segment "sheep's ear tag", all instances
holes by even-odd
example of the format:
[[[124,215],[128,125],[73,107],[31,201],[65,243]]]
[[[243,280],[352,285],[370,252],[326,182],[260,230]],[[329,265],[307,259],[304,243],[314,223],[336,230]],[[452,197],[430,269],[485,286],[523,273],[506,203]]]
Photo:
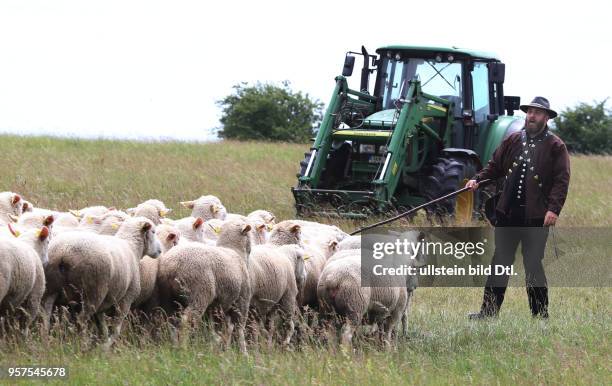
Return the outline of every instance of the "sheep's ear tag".
[[[18,222],[18,218],[20,217],[10,214],[8,216],[12,222],[16,222],[14,223]]]
[[[82,215],[79,210],[69,210],[69,213],[78,218],[81,218],[82,216]]]
[[[170,211],[160,210],[159,213],[160,217],[165,217],[168,213]]]
[[[113,223],[112,222],[111,227],[116,230],[117,229],[119,228],[119,224],[117,223]]]
[[[307,239],[303,239],[302,242],[304,244],[308,244],[311,242]]]
[[[272,231],[274,224],[270,223],[266,225],[268,231]]]
[[[86,223],[89,224],[93,224],[94,222],[94,220],[92,216],[87,216],[86,219]]]
[[[220,227],[215,226],[209,223],[206,224],[212,229],[215,234],[219,234],[220,230]]]
[[[304,254],[303,256],[303,260],[306,261],[310,259],[310,256],[308,254]]]
[[[11,224],[7,224],[9,230],[14,237],[19,237],[21,233],[17,230],[13,228]]]

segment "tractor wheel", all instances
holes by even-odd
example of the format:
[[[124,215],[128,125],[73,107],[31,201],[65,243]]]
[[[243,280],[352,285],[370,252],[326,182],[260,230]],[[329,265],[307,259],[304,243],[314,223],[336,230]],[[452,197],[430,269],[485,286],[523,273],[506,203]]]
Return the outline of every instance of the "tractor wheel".
[[[441,157],[436,160],[432,166],[430,174],[424,180],[422,191],[423,196],[429,201],[463,188],[468,180],[472,178],[477,172],[477,166],[474,160],[468,158],[454,157]],[[474,210],[478,208],[478,196],[469,190],[459,195],[430,206],[428,210],[430,214],[433,214],[442,218],[449,216],[453,217],[457,223],[466,223],[472,220]]]

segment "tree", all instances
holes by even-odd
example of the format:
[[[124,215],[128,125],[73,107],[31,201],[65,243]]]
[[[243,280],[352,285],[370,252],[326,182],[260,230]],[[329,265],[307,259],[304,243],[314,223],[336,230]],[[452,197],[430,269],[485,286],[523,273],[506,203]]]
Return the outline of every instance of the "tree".
[[[611,111],[605,107],[607,99],[601,102],[596,102],[592,105],[584,103],[580,103],[577,107],[565,109],[554,120],[556,128],[555,131],[566,144],[570,152],[580,153],[603,154],[612,154],[612,118]]]
[[[252,87],[243,82],[234,86],[234,93],[217,102],[222,108],[222,115],[221,122],[223,126],[219,133],[220,138],[247,140],[263,140],[297,142],[306,142],[313,134],[313,129],[321,121],[323,104],[316,100],[311,100],[308,94],[304,95],[300,92],[294,92],[289,88],[290,83],[286,81],[280,86],[258,83]]]

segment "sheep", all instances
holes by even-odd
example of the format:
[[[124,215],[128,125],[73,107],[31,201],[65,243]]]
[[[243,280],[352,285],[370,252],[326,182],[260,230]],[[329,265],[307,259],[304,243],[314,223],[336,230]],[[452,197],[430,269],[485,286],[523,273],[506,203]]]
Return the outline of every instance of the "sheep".
[[[24,315],[21,320],[24,333],[26,334],[31,323],[38,315],[42,297],[45,289],[45,282],[44,267],[48,261],[49,229],[44,226],[39,229],[29,229],[20,234],[17,238],[0,236],[0,315],[10,315],[13,310],[19,307],[23,307]]]
[[[206,228],[204,225],[204,220],[199,217],[188,217],[178,220],[171,220],[167,219],[162,223],[176,227],[179,231],[183,240],[186,241],[204,243],[205,241],[204,233]]]
[[[227,216],[227,210],[216,196],[208,195],[206,196],[202,196],[196,200],[180,202],[181,205],[192,210],[191,217],[200,217],[206,221],[215,218],[225,220]]]
[[[144,256],[139,262],[140,272],[140,283],[141,289],[139,295],[132,304],[132,308],[140,310],[149,315],[159,304],[158,298],[157,275],[161,256],[157,258],[152,258],[148,256]],[[178,229],[172,226],[166,224],[162,224],[156,227],[156,236],[161,246],[161,254],[163,255],[178,244],[180,240],[180,233]]]
[[[269,244],[280,246],[281,245],[293,244],[297,244],[303,246],[301,239],[301,227],[296,220],[287,220],[279,223],[275,225],[270,233],[268,241]]]
[[[139,261],[145,254],[155,258],[161,253],[160,243],[155,237],[155,226],[150,220],[141,217],[127,218],[121,225],[115,236],[100,235],[88,232],[68,232],[60,234],[51,241],[49,248],[49,263],[46,268],[47,286],[43,301],[47,327],[54,304],[68,304],[76,301],[82,308],[79,317],[80,325],[84,326],[93,315],[96,319],[102,338],[107,340],[103,343],[103,348],[109,348],[120,334],[122,323],[130,309],[132,303],[140,293]],[[104,314],[115,311],[111,326],[111,335]]]
[[[330,235],[335,237],[336,241],[340,242],[349,235],[336,226],[301,220],[292,220],[297,224],[301,226],[302,232],[302,238],[305,240],[316,239],[324,235]]]
[[[377,276],[372,274],[368,276],[370,286],[362,286],[361,257],[361,249],[350,249],[341,251],[329,259],[321,274],[317,289],[317,293],[322,307],[328,311],[332,309],[345,319],[342,327],[341,342],[350,345],[355,327],[359,325],[366,314],[370,322],[380,323],[384,341],[386,345],[390,345],[392,334],[399,322],[406,313],[410,296],[415,286],[414,279],[411,275],[401,279],[387,276]],[[401,256],[399,261],[408,265],[417,265],[422,259],[421,255],[411,257]],[[418,232],[406,232],[400,235],[414,242],[422,239],[422,234]],[[402,285],[398,286],[398,279],[403,280]],[[405,321],[401,322],[405,327]]]
[[[344,250],[357,249],[361,248],[361,235],[355,235],[351,236],[348,236],[338,243],[337,250]]]
[[[23,206],[21,202],[22,198],[19,194],[11,192],[0,192],[0,225],[2,224],[6,225],[14,221],[10,216],[20,216],[23,210]]]
[[[270,231],[275,224],[275,220],[276,218],[274,214],[268,211],[264,210],[255,210],[247,215],[247,218],[258,218],[262,220],[269,228]]]
[[[104,206],[92,206],[88,207],[78,210],[69,210],[69,213],[73,214],[77,218],[81,219],[88,216],[102,216],[108,212],[116,208],[108,208]]]
[[[107,235],[111,236],[116,234],[121,225],[129,216],[124,212],[116,210],[111,210],[101,216],[85,216],[81,221],[78,228],[103,235]]]
[[[27,229],[36,228],[40,229],[42,226],[46,226],[51,232],[52,231],[55,218],[53,214],[37,214],[40,212],[28,212],[23,214],[17,219],[16,224],[16,228],[20,231]]]
[[[250,306],[257,318],[263,321],[268,331],[268,345],[272,344],[272,327],[274,323],[277,309],[281,312],[286,328],[286,333],[283,341],[283,345],[289,344],[295,328],[294,319],[297,308],[297,296],[304,283],[306,276],[304,264],[304,252],[298,245],[286,245],[278,247],[267,245],[258,245],[253,248],[249,257],[249,276],[252,294]]]
[[[140,204],[136,207],[127,209],[127,213],[133,216],[140,216],[145,217],[151,220],[155,225],[159,225],[161,221],[170,211],[161,201],[157,200],[149,200]]]
[[[167,313],[176,312],[176,301],[185,307],[181,316],[181,329],[200,319],[207,310],[215,316],[218,310],[222,311],[227,331],[226,345],[230,343],[233,330],[237,326],[238,342],[241,352],[247,354],[244,332],[251,294],[247,264],[251,248],[249,237],[250,225],[240,220],[233,220],[224,224],[215,247],[197,243],[183,243],[174,247],[161,257],[159,265],[158,278],[159,293],[162,306]]]

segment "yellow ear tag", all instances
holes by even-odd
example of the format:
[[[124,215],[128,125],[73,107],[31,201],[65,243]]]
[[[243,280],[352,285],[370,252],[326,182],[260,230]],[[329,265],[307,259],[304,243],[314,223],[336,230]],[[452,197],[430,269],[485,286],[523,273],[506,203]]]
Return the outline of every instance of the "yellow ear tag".
[[[305,244],[309,244],[309,240],[306,239],[301,241]]]
[[[86,219],[87,224],[93,224],[93,218],[90,216],[89,215]]]
[[[303,255],[303,260],[306,261],[311,258],[310,257],[310,256],[306,254]]]
[[[213,227],[214,232],[215,234],[219,234],[221,229],[219,228],[221,227]]]
[[[111,227],[116,230],[117,228],[118,230],[119,226],[117,223],[113,223],[112,222]]]
[[[159,212],[159,213],[161,217],[165,217],[166,216],[168,212],[163,210]]]
[[[41,231],[42,230],[37,230],[36,233],[36,237],[40,237]],[[20,234],[18,233],[20,232],[16,231],[17,234]]]
[[[271,224],[267,224],[267,230],[270,231],[273,229],[273,225]]]
[[[21,234],[22,233],[18,230],[14,230],[15,237],[19,237]],[[37,232],[40,233],[40,232],[41,231]]]

